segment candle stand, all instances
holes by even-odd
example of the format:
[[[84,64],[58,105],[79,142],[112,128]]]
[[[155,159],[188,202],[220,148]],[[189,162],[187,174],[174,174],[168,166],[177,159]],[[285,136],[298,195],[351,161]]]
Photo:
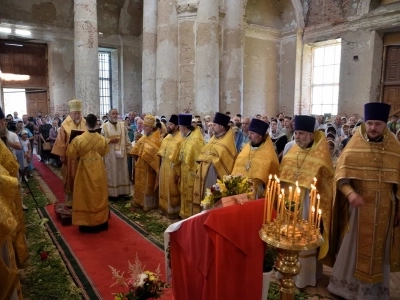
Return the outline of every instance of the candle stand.
[[[280,300],[293,300],[296,289],[293,277],[300,273],[301,265],[298,259],[298,254],[302,251],[318,248],[322,243],[323,239],[318,228],[309,224],[304,220],[296,220],[292,216],[287,222],[277,219],[263,225],[259,232],[259,235],[262,240],[273,247],[277,248],[279,254],[274,268],[281,273],[283,277],[280,281]]]

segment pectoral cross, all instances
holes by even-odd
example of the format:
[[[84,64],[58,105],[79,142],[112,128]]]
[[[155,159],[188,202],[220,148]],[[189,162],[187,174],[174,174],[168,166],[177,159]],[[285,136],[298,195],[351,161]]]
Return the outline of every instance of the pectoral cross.
[[[295,173],[296,179],[297,181],[300,174],[300,171],[298,169]]]
[[[209,149],[206,153],[207,156],[211,154],[211,151]]]
[[[249,171],[249,170],[251,167],[251,161],[250,160],[246,163],[245,168],[245,170],[248,171]]]

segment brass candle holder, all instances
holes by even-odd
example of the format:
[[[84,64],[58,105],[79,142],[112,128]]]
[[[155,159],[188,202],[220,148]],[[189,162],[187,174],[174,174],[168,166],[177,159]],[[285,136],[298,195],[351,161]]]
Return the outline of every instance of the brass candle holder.
[[[280,300],[293,300],[296,289],[294,277],[300,273],[301,267],[298,257],[300,252],[317,248],[323,243],[323,239],[319,229],[322,210],[318,209],[316,214],[314,205],[318,202],[317,208],[319,205],[319,195],[317,196],[315,185],[317,179],[314,179],[310,194],[310,209],[307,220],[302,219],[298,216],[301,214],[300,207],[300,189],[296,182],[296,188],[293,195],[291,187],[290,189],[288,201],[286,201],[284,190],[282,189],[277,201],[275,197],[271,197],[275,192],[268,191],[270,185],[274,189],[274,184],[268,185],[266,195],[266,207],[268,207],[268,211],[264,210],[264,218],[262,227],[259,232],[259,236],[263,241],[277,249],[279,254],[274,268],[282,274],[282,278],[280,281]],[[277,214],[276,218],[272,220],[272,209],[276,206]],[[279,183],[279,179],[275,177],[275,182]]]

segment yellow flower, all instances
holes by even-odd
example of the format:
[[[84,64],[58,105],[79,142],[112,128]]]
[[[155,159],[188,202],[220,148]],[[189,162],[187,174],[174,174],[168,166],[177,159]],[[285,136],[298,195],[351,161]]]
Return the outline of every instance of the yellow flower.
[[[152,275],[149,276],[150,281],[155,281],[156,280],[156,276]]]
[[[123,297],[120,295],[115,295],[115,296],[114,300],[123,300]]]

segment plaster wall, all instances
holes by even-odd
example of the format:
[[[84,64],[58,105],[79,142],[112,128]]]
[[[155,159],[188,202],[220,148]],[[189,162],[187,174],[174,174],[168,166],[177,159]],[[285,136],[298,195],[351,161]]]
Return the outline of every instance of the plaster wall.
[[[269,115],[275,114],[278,109],[279,89],[279,78],[280,70],[279,57],[280,53],[279,42],[251,37],[245,36],[245,43],[244,70],[244,109],[243,116],[252,117],[258,114],[266,113]]]
[[[279,87],[279,96],[277,100],[279,104],[278,110],[274,110],[273,113],[283,112],[285,114],[289,115],[293,115],[294,103],[296,96],[295,94],[296,90],[296,77],[297,45],[297,39],[296,35],[292,36],[283,38],[280,43],[279,56],[280,54],[280,62]]]
[[[72,40],[56,39],[49,43],[48,44],[48,59],[49,81],[50,115],[58,112],[62,115],[69,113],[67,102],[75,97],[74,54],[74,44]]]
[[[120,109],[124,113],[134,110],[141,111],[142,109],[142,94],[141,90],[142,86],[142,38],[131,38],[129,39],[125,39],[123,46],[123,58],[121,59],[123,64],[121,68],[122,75],[119,77],[124,81],[119,85],[124,87],[120,89],[123,91],[121,97],[123,102]]]
[[[195,65],[196,61],[195,52],[195,19],[186,19],[179,22],[179,89],[178,112],[192,113],[194,109],[195,89]]]
[[[360,31],[346,33],[342,38],[342,42],[340,80],[339,99],[339,113],[346,115],[356,114],[363,115],[363,105],[368,102],[379,101],[383,43],[380,35],[374,31]]]

